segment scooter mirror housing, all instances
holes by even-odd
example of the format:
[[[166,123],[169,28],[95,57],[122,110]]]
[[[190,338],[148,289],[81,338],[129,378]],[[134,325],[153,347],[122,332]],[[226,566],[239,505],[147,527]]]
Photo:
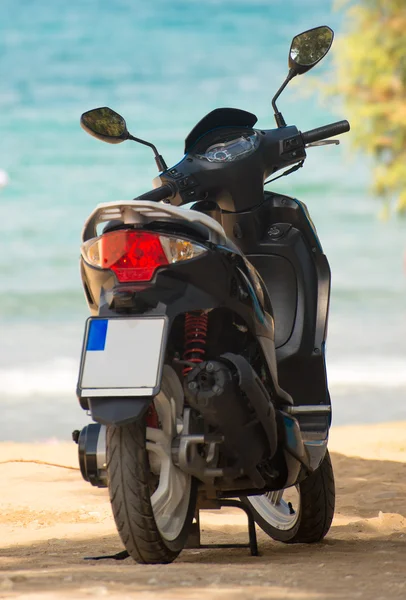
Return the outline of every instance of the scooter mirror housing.
[[[129,133],[126,124],[125,119],[120,115],[108,107],[93,109],[82,114],[80,121],[81,126],[86,132],[100,140],[108,143],[115,144],[121,143],[129,138]]]
[[[305,73],[316,65],[328,52],[332,44],[334,36],[333,30],[327,26],[320,26],[301,33],[294,37],[291,44],[289,54],[289,72],[285,80],[277,92],[272,100],[272,104],[275,120],[278,127],[285,127],[286,123],[281,112],[277,108],[276,101],[289,82],[297,75]]]
[[[117,144],[127,140],[131,140],[149,147],[153,150],[157,167],[159,171],[165,171],[167,166],[163,158],[158,152],[154,144],[133,136],[129,132],[127,128],[125,119],[120,115],[108,107],[93,109],[82,114],[80,120],[81,127],[88,133],[100,140],[112,144]]]
[[[332,44],[334,36],[333,30],[327,26],[321,26],[306,31],[294,37],[292,41],[289,53],[289,69],[294,72],[293,76],[305,73],[316,65],[328,52]]]

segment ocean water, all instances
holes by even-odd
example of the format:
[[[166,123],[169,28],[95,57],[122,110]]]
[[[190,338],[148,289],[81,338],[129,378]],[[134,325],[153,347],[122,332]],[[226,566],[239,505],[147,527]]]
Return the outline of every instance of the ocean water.
[[[272,127],[273,119],[270,100],[286,74],[288,49],[293,35],[318,24],[330,24],[340,37],[343,15],[332,10],[330,1],[298,0],[182,0],[145,2],[140,0],[69,0],[2,0],[0,4],[0,168],[8,173],[9,185],[0,190],[0,405],[2,413],[0,440],[68,439],[71,431],[89,421],[75,399],[75,385],[86,310],[78,269],[80,234],[83,221],[98,202],[131,198],[148,189],[157,170],[149,148],[129,143],[111,147],[85,135],[79,126],[80,113],[97,106],[110,106],[125,116],[131,133],[153,141],[170,165],[182,158],[183,140],[195,123],[214,107],[231,105],[257,113],[260,127]],[[351,153],[348,138],[342,137],[342,145],[310,149],[304,169],[274,184],[273,189],[294,195],[307,204],[331,265],[333,280],[327,361],[336,424],[406,419],[406,290],[403,257],[406,245],[406,224],[400,221],[379,222],[377,202],[368,193],[370,173],[366,159]],[[309,74],[295,79],[278,102],[287,122],[305,130],[346,116],[338,103],[322,104],[314,93],[314,80],[331,77],[338,47],[334,45],[328,57]]]

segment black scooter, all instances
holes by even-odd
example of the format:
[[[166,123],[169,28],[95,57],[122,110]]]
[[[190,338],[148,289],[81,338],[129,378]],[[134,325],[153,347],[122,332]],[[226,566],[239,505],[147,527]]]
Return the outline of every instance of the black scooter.
[[[203,118],[186,138],[184,159],[170,169],[152,144],[131,136],[122,117],[107,107],[84,112],[80,124],[90,134],[111,144],[130,139],[152,147],[160,173],[155,189],[131,201],[100,204],[88,219],[83,230],[81,272],[86,297],[92,316],[87,322],[77,391],[82,408],[89,411],[95,423],[84,428],[77,437],[82,475],[95,486],[108,486],[116,524],[126,550],[138,563],[171,563],[185,546],[196,510],[213,506],[222,498],[239,497],[250,508],[257,524],[273,538],[285,542],[318,542],[328,533],[334,513],[334,478],[327,447],[331,411],[324,356],[330,292],[330,269],[305,205],[295,199],[263,190],[265,179],[286,166],[289,174],[304,164],[306,146],[323,144],[325,139],[350,130],[347,120],[302,133],[294,126],[287,126],[274,101],[292,78],[309,70],[327,54],[334,36],[329,27],[318,27],[294,37],[290,50],[288,76],[273,100],[277,129],[255,129],[256,115],[237,109],[216,109]],[[193,202],[191,210],[178,207]]]

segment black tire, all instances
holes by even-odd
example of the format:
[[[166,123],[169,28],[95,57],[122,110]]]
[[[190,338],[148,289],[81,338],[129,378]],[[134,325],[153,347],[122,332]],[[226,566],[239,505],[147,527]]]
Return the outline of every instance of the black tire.
[[[251,508],[255,520],[262,530],[275,540],[287,543],[318,543],[325,537],[329,530],[333,519],[335,506],[335,485],[332,464],[327,450],[325,456],[319,467],[308,477],[297,486],[300,500],[297,519],[290,529],[279,529],[263,518],[253,507],[248,497],[242,499]]]
[[[131,557],[138,563],[151,564],[169,563],[175,560],[185,545],[194,514],[196,499],[196,485],[192,477],[189,506],[183,527],[176,539],[168,540],[162,536],[157,526],[151,503],[150,468],[146,446],[146,429],[145,420],[125,426],[107,426],[107,468],[110,499],[114,517],[119,534],[126,549]]]

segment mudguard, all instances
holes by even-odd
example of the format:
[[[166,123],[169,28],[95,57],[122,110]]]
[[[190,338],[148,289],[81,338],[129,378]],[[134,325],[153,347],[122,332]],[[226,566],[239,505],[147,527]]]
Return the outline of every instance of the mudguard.
[[[108,425],[114,425],[118,426],[127,425],[143,417],[154,398],[152,397],[145,397],[95,398],[88,398],[89,409],[93,420],[101,424]]]
[[[89,409],[94,420],[99,423],[105,425],[113,425],[120,426],[129,424],[140,419],[145,415],[153,400],[162,391],[175,400],[176,404],[176,414],[180,416],[183,406],[183,390],[175,371],[168,365],[164,365],[162,371],[159,375],[159,391],[154,395],[131,397],[98,397],[88,398]]]

